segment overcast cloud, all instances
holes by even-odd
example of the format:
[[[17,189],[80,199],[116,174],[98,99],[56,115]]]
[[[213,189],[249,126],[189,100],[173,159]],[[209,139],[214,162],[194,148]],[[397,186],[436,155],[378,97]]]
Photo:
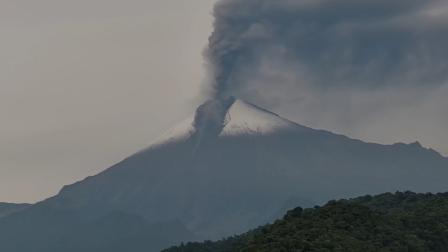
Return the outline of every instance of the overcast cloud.
[[[188,116],[198,103],[200,85],[204,75],[202,67],[203,61],[201,54],[211,30],[211,13],[213,1],[207,0],[183,1],[175,0],[75,0],[0,0],[0,114],[1,118],[0,137],[0,201],[29,202],[43,199],[56,193],[62,186],[96,173],[104,169],[130,154],[145,147],[164,130]]]

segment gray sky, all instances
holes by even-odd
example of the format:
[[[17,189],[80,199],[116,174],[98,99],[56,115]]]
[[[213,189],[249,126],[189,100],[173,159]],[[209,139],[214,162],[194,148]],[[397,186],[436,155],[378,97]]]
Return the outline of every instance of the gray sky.
[[[0,137],[0,201],[19,202],[33,202],[55,194],[62,186],[96,173],[149,144],[160,132],[188,115],[197,103],[199,90],[203,76],[201,54],[211,30],[211,12],[213,1],[209,0],[184,1],[178,0],[41,0],[0,0],[0,114],[1,118]]]
[[[162,132],[190,114],[201,100],[200,94],[204,76],[202,53],[212,29],[212,0],[39,0],[0,0],[0,114],[1,118],[0,137],[0,202],[34,202],[55,194],[61,187],[103,170],[123,158],[145,147]],[[365,91],[342,88],[335,92],[322,92],[308,86],[314,78],[305,71],[297,72],[301,65],[291,64],[272,52],[260,54],[269,60],[263,61],[248,73],[259,73],[236,76],[246,84],[241,90],[231,90],[241,96],[305,125],[326,129],[365,140],[384,143],[421,141],[425,145],[448,155],[448,115],[445,111],[448,107],[448,85],[442,84],[429,89],[391,87]],[[446,5],[422,12],[423,17],[428,14],[437,27],[447,28]],[[426,67],[439,63],[446,67],[446,58],[439,56],[440,62],[431,60],[424,61]],[[249,8],[246,14],[241,7],[235,14],[250,15],[256,8]],[[296,1],[264,1],[274,3],[284,2],[294,5]],[[242,0],[241,3],[256,3],[262,0]],[[260,35],[259,29],[250,29],[253,35]],[[413,75],[398,75],[413,81]],[[272,83],[279,84],[272,89]]]

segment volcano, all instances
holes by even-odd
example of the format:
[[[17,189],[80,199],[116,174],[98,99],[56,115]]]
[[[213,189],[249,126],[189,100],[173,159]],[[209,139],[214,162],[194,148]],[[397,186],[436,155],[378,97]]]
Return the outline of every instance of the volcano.
[[[287,209],[298,206],[307,207],[332,199],[394,191],[439,192],[448,191],[448,159],[431,149],[425,148],[418,143],[385,145],[364,142],[326,131],[314,129],[300,125],[250,103],[232,98],[208,100],[198,108],[195,114],[167,132],[147,148],[129,157],[99,174],[63,188],[58,195],[0,219],[0,251],[28,252],[77,251],[111,252],[116,251],[156,251],[183,241],[221,238],[243,232],[276,219]]]

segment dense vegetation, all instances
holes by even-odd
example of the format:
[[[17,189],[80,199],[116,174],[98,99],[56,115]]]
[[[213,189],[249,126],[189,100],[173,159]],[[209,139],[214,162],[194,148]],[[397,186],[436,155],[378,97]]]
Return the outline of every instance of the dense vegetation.
[[[323,206],[310,209],[297,208],[288,212],[283,219],[276,222],[241,235],[216,242],[190,243],[168,249],[163,252],[269,252],[316,251],[441,251],[448,251],[448,193],[440,194],[417,194],[409,192],[388,193],[376,196],[366,196],[349,200],[332,201]]]

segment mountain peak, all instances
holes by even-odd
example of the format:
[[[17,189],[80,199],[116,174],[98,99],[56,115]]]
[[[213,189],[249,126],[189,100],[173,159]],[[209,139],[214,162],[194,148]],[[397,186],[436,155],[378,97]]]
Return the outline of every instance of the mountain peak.
[[[276,114],[267,110],[245,101],[233,97],[225,98],[211,99],[205,102],[198,107],[195,114],[189,117],[177,125],[166,132],[153,143],[152,146],[157,146],[179,141],[184,141],[195,135],[201,138],[216,137],[222,137],[240,135],[269,134],[279,130],[290,129],[300,127],[298,124],[283,118]]]
[[[267,134],[272,133],[278,130],[293,128],[297,127],[298,125],[286,119],[285,119],[274,113],[242,100],[237,99],[228,110],[227,115],[226,122],[223,129],[220,134],[220,136],[238,135],[245,134]]]

